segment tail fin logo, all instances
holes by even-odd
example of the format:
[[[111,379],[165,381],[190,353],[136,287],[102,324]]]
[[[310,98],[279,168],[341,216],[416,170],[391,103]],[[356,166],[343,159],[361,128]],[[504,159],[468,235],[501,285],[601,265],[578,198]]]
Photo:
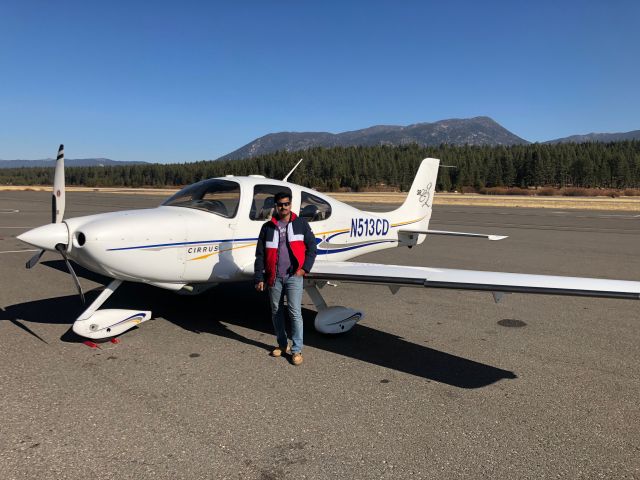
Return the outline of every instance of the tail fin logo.
[[[417,194],[419,198],[419,203],[420,203],[422,207],[427,207],[431,208],[431,205],[429,205],[429,201],[431,198],[431,190],[433,185],[431,181],[427,186],[426,188],[420,189],[417,190]]]

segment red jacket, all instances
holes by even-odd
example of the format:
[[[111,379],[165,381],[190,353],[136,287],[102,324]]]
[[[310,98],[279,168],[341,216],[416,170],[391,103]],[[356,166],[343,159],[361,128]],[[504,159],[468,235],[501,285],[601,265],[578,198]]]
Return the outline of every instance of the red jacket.
[[[298,217],[295,213],[291,212],[291,217],[287,227],[287,246],[292,266],[295,271],[302,269],[306,272],[311,271],[316,255],[316,239],[307,221],[303,218]],[[266,280],[269,286],[273,286],[275,282],[279,248],[279,231],[277,225],[278,220],[275,216],[262,226],[256,248],[256,258],[254,266],[254,281],[258,283]]]

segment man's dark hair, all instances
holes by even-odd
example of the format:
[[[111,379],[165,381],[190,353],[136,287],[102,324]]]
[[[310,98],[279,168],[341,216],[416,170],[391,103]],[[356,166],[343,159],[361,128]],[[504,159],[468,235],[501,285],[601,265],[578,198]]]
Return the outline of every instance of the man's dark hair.
[[[287,199],[291,200],[291,194],[287,193],[288,192],[280,191],[282,192],[278,192],[275,196],[274,199],[276,203],[285,198],[289,198]]]

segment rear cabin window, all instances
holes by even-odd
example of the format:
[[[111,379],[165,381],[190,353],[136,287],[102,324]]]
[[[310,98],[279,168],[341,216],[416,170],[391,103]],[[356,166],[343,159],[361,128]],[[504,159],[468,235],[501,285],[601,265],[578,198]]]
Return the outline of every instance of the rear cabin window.
[[[249,216],[251,220],[260,221],[269,221],[273,215],[275,204],[274,198],[277,193],[282,192],[286,192],[291,197],[291,190],[285,187],[274,185],[255,185],[250,212]]]
[[[300,216],[306,219],[310,222],[326,220],[331,216],[331,205],[326,201],[305,191],[302,191],[301,196]]]
[[[240,198],[240,185],[236,182],[218,179],[208,179],[186,187],[175,194],[162,204],[164,206],[184,207],[202,210],[227,218],[232,218],[236,215]]]

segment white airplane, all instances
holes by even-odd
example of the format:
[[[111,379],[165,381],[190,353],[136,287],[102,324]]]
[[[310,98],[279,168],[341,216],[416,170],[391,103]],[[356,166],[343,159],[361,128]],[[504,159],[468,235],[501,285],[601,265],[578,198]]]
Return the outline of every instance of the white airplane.
[[[84,303],[83,293],[69,259],[90,270],[114,279],[74,322],[73,331],[81,336],[96,339],[113,337],[151,318],[150,310],[98,309],[124,281],[139,282],[182,293],[197,294],[223,282],[247,281],[253,278],[255,245],[261,225],[273,215],[273,195],[281,190],[291,194],[292,210],[308,220],[316,236],[317,256],[314,267],[305,279],[305,289],[318,310],[314,325],[322,333],[339,333],[349,331],[363,316],[364,312],[341,306],[327,306],[319,290],[330,281],[339,281],[388,285],[393,294],[403,286],[489,291],[498,302],[504,293],[528,293],[635,299],[640,299],[640,282],[615,280],[390,265],[348,262],[352,258],[378,250],[403,246],[411,247],[421,244],[429,234],[468,236],[499,240],[507,237],[428,229],[440,160],[429,158],[422,160],[404,204],[392,212],[378,213],[362,211],[318,192],[286,181],[300,161],[282,181],[269,179],[259,175],[233,176],[204,180],[184,188],[156,208],[105,213],[63,220],[65,201],[63,145],[60,145],[56,167],[52,201],[52,223],[23,233],[17,238],[42,250],[26,263],[29,269],[37,264],[44,250],[61,252]]]

